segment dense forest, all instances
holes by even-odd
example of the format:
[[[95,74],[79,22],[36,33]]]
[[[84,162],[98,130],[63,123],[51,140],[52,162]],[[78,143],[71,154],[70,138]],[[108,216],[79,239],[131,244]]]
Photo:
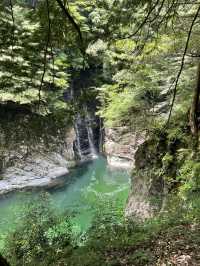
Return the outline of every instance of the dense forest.
[[[54,266],[58,265],[89,266],[134,265],[138,266],[191,265],[200,266],[200,145],[199,141],[200,117],[200,2],[195,0],[6,0],[1,0],[0,5],[0,214],[0,265],[20,266],[25,265]],[[79,215],[77,209],[70,209],[67,202],[81,204],[81,209],[86,208],[86,204],[90,204],[92,215],[85,211],[84,215]],[[69,179],[73,179],[83,195],[75,200],[77,189],[73,190]],[[62,193],[63,201],[56,211],[55,198]],[[8,212],[20,219],[14,224],[13,218],[7,218]],[[85,224],[84,229],[77,229],[77,222]],[[24,205],[14,209],[15,200]],[[129,193],[128,188],[127,174],[130,180]],[[19,200],[16,193],[23,194]],[[89,186],[85,187],[82,180],[84,180]],[[108,180],[105,186],[105,175]]]

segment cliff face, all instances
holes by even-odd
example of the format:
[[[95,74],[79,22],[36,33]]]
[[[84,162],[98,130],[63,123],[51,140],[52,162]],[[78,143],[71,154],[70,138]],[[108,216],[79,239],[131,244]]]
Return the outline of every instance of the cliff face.
[[[116,128],[106,128],[105,130],[105,134],[104,151],[107,157],[108,164],[112,167],[116,167],[128,169],[132,169],[134,167],[135,163],[135,154],[140,144],[141,145],[144,141],[144,134],[140,134],[132,132],[126,127],[118,127]]]
[[[68,174],[70,168],[75,166],[80,162],[96,158],[99,151],[100,133],[99,119],[95,115],[95,107],[85,105],[84,108],[77,113],[73,119],[66,118],[65,116],[57,118],[53,115],[41,116],[37,114],[33,114],[30,110],[24,109],[23,105],[19,107],[15,105],[10,108],[10,103],[2,107],[4,110],[4,115],[0,121],[0,195],[16,190],[33,188],[38,187],[52,187],[62,184],[62,177]]]
[[[162,159],[166,151],[166,145],[165,140],[160,139],[158,144],[156,141],[145,139],[145,134],[130,131],[127,127],[120,127],[116,128],[105,128],[104,150],[109,166],[114,167],[124,168],[132,171],[131,176],[131,188],[126,207],[125,213],[127,217],[139,219],[145,219],[151,217],[162,208],[166,190],[166,185],[163,176],[156,171],[162,167]]]
[[[72,127],[66,134],[66,137],[64,141],[65,145],[59,147],[53,151],[54,150],[44,152],[44,147],[38,146],[38,151],[35,150],[27,155],[25,152],[26,148],[20,151],[9,150],[9,153],[6,158],[7,162],[11,164],[11,165],[4,168],[1,174],[0,187],[0,195],[16,190],[38,188],[45,187],[47,188],[56,186],[61,185],[63,181],[62,177],[67,175],[69,173],[69,169],[76,164],[74,151],[73,150],[73,145],[75,138],[75,133]]]
[[[128,199],[125,213],[127,217],[130,217],[140,219],[144,219],[152,217],[156,213],[162,209],[166,194],[167,188],[165,181],[164,176],[159,169],[162,169],[162,159],[166,151],[166,143],[161,138],[158,143],[151,140],[147,140],[139,146],[137,151],[135,154],[135,167],[132,174],[131,183],[131,189],[130,194]]]
[[[18,110],[15,106],[11,109],[6,106],[4,108],[4,114],[1,119],[0,128],[0,160],[1,164],[0,179],[0,194],[4,194],[15,190],[39,187],[50,187],[59,185],[63,182],[61,177],[69,174],[69,168],[75,166],[76,162],[74,150],[75,132],[72,123],[68,120],[59,121],[54,117],[50,116],[46,118],[22,109]]]
[[[125,213],[127,217],[134,217],[138,219],[143,219],[151,217],[161,207],[157,203],[157,197],[161,198],[163,193],[163,188],[164,184],[162,179],[156,177],[148,170],[153,162],[151,147],[150,143],[147,141],[145,141],[145,134],[135,132],[131,132],[127,127],[120,127],[116,128],[105,128],[105,135],[104,150],[107,157],[107,160],[110,167],[116,167],[123,168],[128,170],[132,170],[131,179],[131,188],[129,196],[127,202]],[[153,160],[156,161],[156,155]],[[156,204],[154,203],[156,198]]]

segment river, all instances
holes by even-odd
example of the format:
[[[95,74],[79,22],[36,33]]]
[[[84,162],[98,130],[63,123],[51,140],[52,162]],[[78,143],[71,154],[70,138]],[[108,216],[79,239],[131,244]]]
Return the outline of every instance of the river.
[[[99,204],[103,202],[107,204],[117,201],[120,206],[124,206],[127,198],[130,185],[129,178],[129,173],[125,170],[113,169],[109,169],[105,158],[101,157],[89,163],[86,163],[78,167],[71,172],[71,174],[65,177],[63,186],[52,190],[47,190],[57,213],[63,213],[69,210],[76,213],[72,221],[77,230],[82,231],[86,230],[89,226],[91,224],[94,212],[97,208],[104,208],[104,204]],[[24,209],[23,206],[29,201],[34,199],[34,198],[39,192],[33,191],[31,192],[18,192],[10,194],[0,199],[0,249],[3,247],[6,235],[13,230],[22,222]]]

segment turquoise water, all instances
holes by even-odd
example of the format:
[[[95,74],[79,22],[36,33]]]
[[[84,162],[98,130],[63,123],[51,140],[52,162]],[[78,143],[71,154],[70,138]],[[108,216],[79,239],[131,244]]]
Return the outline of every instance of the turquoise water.
[[[124,206],[128,195],[129,187],[129,175],[127,171],[123,170],[112,170],[107,167],[106,160],[102,157],[101,157],[91,162],[80,166],[69,175],[65,177],[63,187],[48,191],[52,202],[57,213],[64,213],[68,210],[75,213],[73,220],[73,224],[80,231],[86,230],[91,223],[95,210],[103,207],[105,203],[108,204],[116,201],[120,206]],[[0,199],[0,248],[3,247],[4,240],[9,231],[13,230],[23,221],[24,205],[35,197],[40,192],[18,192]],[[104,204],[100,203],[104,202]]]

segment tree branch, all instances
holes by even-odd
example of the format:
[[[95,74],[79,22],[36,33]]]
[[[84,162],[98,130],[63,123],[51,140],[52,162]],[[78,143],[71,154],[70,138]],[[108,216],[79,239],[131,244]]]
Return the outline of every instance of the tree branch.
[[[180,70],[179,71],[176,78],[174,90],[172,101],[168,118],[166,125],[166,127],[169,123],[171,118],[172,112],[174,105],[175,100],[177,92],[177,88],[180,77],[184,66],[185,60],[185,59],[187,52],[190,40],[191,35],[192,33],[193,27],[200,11],[200,4],[197,10],[190,26],[190,28],[188,34],[184,51],[181,62]]]
[[[63,13],[68,19],[72,25],[75,29],[78,35],[82,46],[81,50],[83,53],[83,39],[82,34],[80,28],[73,17],[70,13],[68,8],[66,8],[62,1],[63,0],[56,0],[56,1],[63,12]]]
[[[134,32],[135,33],[129,34],[131,35],[124,36],[118,39],[125,39],[130,38],[136,35],[144,26],[147,22],[151,14],[155,9],[159,3],[160,0],[157,0],[156,2],[151,8],[148,12],[146,16],[142,22]]]

